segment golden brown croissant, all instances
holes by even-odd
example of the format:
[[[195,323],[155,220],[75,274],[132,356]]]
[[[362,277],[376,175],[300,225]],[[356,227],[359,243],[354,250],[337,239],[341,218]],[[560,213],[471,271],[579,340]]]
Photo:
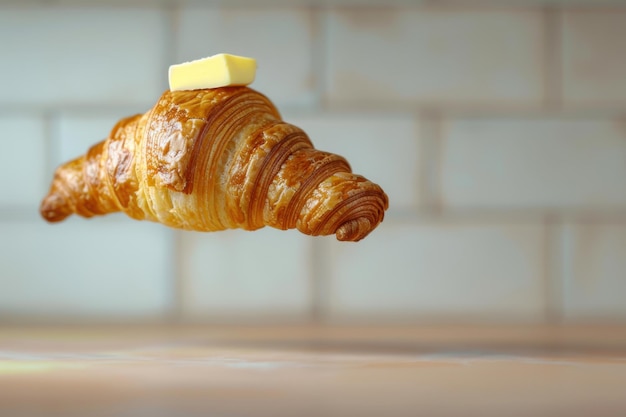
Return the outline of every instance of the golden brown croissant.
[[[201,231],[213,231],[235,228],[253,230],[268,226],[284,230],[295,228],[308,235],[336,235],[339,240],[357,241],[363,238],[381,222],[388,205],[388,197],[379,186],[358,175],[353,174],[348,163],[343,157],[314,149],[307,135],[297,127],[282,121],[278,111],[267,97],[247,87],[225,87],[214,89],[165,92],[155,106],[145,114],[122,119],[113,129],[108,138],[90,148],[86,154],[59,167],[56,171],[49,193],[41,204],[40,213],[49,222],[59,222],[73,213],[86,217],[122,211],[132,218],[156,221],[171,227]]]

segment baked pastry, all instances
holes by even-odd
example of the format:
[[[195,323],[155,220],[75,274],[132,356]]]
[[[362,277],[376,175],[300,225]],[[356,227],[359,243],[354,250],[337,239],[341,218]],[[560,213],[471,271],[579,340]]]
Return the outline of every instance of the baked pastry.
[[[42,202],[39,212],[48,222],[58,222],[73,214],[88,217],[121,211],[134,219],[155,221],[174,228],[199,231],[215,231],[233,228],[253,230],[268,226],[283,230],[296,228],[307,235],[336,235],[338,240],[357,241],[365,237],[382,221],[388,205],[388,197],[379,186],[352,172],[344,157],[315,149],[304,131],[281,120],[279,112],[267,97],[247,87],[223,87],[222,88],[180,91],[165,91],[154,107],[144,114],[132,116],[119,121],[105,140],[92,146],[86,154],[61,166],[56,170],[49,193]]]

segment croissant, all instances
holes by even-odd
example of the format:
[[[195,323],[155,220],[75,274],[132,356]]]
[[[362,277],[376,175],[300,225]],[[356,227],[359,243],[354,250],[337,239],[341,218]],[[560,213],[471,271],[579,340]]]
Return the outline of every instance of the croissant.
[[[315,149],[304,131],[281,120],[279,112],[266,96],[248,87],[224,87],[213,89],[165,92],[148,112],[119,120],[105,140],[92,146],[85,154],[57,168],[48,194],[41,203],[40,213],[48,222],[58,222],[73,214],[88,217],[121,211],[134,219],[155,221],[174,228],[199,231],[215,231],[233,228],[253,230],[268,226],[284,230],[296,228],[306,235],[335,235],[340,241],[357,241],[365,237],[382,221],[389,200],[381,187],[352,172],[344,157]]]

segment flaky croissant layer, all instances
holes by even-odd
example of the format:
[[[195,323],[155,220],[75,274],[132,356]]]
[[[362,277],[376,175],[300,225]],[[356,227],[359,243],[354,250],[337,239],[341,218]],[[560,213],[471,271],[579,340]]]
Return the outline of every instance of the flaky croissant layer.
[[[263,95],[247,87],[226,87],[217,89],[165,92],[155,106],[145,113],[120,120],[105,140],[91,147],[86,154],[59,167],[56,171],[49,193],[42,202],[40,212],[49,222],[59,222],[74,213],[86,217],[120,211],[135,219],[156,221],[171,227],[199,231],[213,231],[235,228],[253,230],[268,226],[284,230],[296,228],[307,235],[336,235],[339,240],[357,241],[365,237],[382,221],[388,205],[388,197],[379,186],[352,172],[348,163],[343,157],[315,149],[304,131],[283,121],[274,105]]]

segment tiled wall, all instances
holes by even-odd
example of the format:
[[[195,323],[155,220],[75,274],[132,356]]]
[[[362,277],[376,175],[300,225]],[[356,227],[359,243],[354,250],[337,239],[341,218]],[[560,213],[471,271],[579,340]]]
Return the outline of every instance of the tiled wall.
[[[306,2],[228,7],[200,3],[141,1],[125,7],[119,2],[30,2],[0,3],[0,293],[0,320],[91,320],[323,322],[533,322],[626,321],[626,5],[597,6],[597,2],[512,1],[497,5],[487,2],[457,2],[363,6],[347,1],[341,6],[306,6]],[[364,241],[354,244],[267,229],[255,232],[231,231],[208,234],[175,231],[156,224],[136,222],[119,215],[89,220],[74,218],[57,225],[47,225],[36,213],[56,165],[85,151],[93,143],[104,138],[117,118],[149,109],[167,85],[167,65],[220,52],[253,56],[259,61],[254,87],[272,98],[289,121],[307,130],[318,148],[346,155],[355,170],[381,184],[390,196],[391,207],[383,224]]]

